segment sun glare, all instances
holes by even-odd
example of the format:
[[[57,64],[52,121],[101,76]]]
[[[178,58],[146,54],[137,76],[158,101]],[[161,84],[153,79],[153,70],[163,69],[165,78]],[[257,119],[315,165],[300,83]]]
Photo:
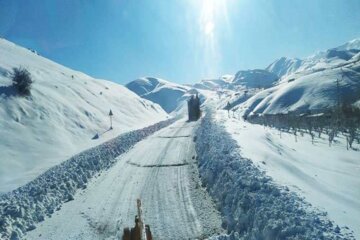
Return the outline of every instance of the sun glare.
[[[206,35],[209,35],[213,33],[214,29],[214,23],[212,21],[208,21],[205,25],[204,31]]]
[[[213,33],[215,26],[215,22],[214,24],[215,18],[215,12],[216,8],[215,3],[216,5],[216,0],[204,0],[202,1],[201,12],[201,19],[200,17],[202,31],[207,35],[209,35]]]
[[[215,31],[220,23],[220,22],[223,24],[227,22],[227,6],[226,6],[229,1],[230,0],[202,0],[200,6],[200,26],[203,33],[207,36],[212,35]]]
[[[222,57],[220,48],[219,43],[220,34],[224,34],[224,33],[228,28],[228,13],[227,11],[229,3],[233,0],[197,0],[199,1],[188,0],[194,3],[194,9],[198,14],[198,26],[199,32],[197,32],[198,36],[199,43],[199,47],[198,49],[200,58],[203,65],[203,71],[205,76],[210,76],[216,73],[220,62]]]

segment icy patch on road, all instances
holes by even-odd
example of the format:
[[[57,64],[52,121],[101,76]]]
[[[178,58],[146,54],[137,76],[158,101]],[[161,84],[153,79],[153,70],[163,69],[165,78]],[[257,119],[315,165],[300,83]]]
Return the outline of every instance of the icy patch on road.
[[[325,213],[315,209],[296,194],[292,192],[286,187],[282,187],[276,184],[249,160],[241,157],[237,149],[238,145],[224,129],[211,121],[211,116],[207,115],[203,120],[197,132],[196,150],[198,155],[199,170],[203,183],[215,201],[223,217],[223,227],[229,232],[234,232],[229,236],[222,236],[217,239],[355,239],[351,234],[335,225],[332,221],[328,220]]]
[[[31,182],[9,193],[0,196],[0,233],[1,239],[18,239],[22,237],[24,233],[34,229],[36,223],[44,221],[45,217],[50,217],[55,211],[60,210],[62,203],[73,200],[76,190],[86,187],[88,181],[103,170],[111,167],[116,161],[116,157],[127,151],[138,142],[157,131],[173,123],[177,119],[169,119],[139,130],[132,131],[121,135],[105,143],[85,151],[50,169]]]

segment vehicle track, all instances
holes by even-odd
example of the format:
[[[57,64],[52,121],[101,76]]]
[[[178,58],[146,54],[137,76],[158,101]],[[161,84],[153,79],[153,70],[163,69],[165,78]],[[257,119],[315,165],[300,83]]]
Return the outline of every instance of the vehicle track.
[[[167,239],[202,239],[206,236],[210,236],[221,231],[221,219],[205,189],[199,188],[200,182],[197,173],[197,166],[194,159],[195,153],[193,138],[194,130],[199,123],[180,120],[140,142],[125,154],[120,156],[116,164],[89,183],[87,189],[75,196],[75,200],[65,204],[61,210],[42,223],[33,231],[29,232],[28,239],[120,239],[124,227],[133,227],[136,213],[136,199],[141,198],[143,205],[143,216],[146,223],[150,225],[155,240]]]

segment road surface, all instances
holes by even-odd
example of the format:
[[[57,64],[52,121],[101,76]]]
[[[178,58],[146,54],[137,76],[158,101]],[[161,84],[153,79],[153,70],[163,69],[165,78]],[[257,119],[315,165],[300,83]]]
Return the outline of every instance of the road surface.
[[[141,198],[145,222],[150,225],[155,240],[164,239],[202,239],[221,232],[221,220],[219,214],[215,209],[212,201],[205,190],[201,188],[196,165],[196,159],[193,138],[198,122],[187,123],[183,118],[135,145],[130,151],[119,157],[117,163],[110,169],[104,172],[88,184],[87,188],[77,193],[74,200],[64,204],[61,209],[43,222],[38,224],[37,228],[26,235],[26,239],[121,239],[123,228],[127,226],[133,226],[136,213],[136,199]]]

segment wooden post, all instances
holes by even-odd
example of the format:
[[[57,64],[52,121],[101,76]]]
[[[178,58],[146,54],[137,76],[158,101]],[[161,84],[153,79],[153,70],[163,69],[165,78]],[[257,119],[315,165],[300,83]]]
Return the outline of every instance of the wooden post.
[[[113,129],[112,124],[112,120],[113,114],[111,108],[109,113],[110,121],[110,129]]]

